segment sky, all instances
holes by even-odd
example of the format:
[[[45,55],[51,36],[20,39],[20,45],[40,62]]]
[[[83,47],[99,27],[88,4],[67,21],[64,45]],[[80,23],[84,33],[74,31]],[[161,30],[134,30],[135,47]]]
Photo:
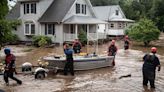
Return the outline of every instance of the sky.
[[[10,7],[15,5],[15,2],[13,2],[17,0],[11,1],[8,0],[8,5],[10,10],[12,7]]]

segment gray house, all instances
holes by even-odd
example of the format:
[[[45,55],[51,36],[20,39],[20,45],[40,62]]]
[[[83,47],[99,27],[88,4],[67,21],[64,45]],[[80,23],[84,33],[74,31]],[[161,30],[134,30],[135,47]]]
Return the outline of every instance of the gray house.
[[[22,42],[23,41],[32,41],[32,36],[37,35],[45,35],[51,37],[53,42],[62,44],[65,41],[72,41],[77,38],[78,38],[78,35],[81,30],[86,32],[89,40],[95,40],[98,36],[100,39],[100,37],[97,33],[98,28],[98,24],[106,24],[106,22],[96,18],[94,11],[90,2],[90,0],[18,0],[18,1],[15,6],[9,13],[6,18],[11,20],[18,19],[19,19],[23,22],[12,32],[18,35]]]
[[[129,26],[134,23],[134,21],[126,18],[126,17],[119,5],[113,5],[109,6],[97,6],[93,7],[94,9],[94,11],[97,17],[102,20],[108,22],[108,24],[99,24],[99,30],[100,32],[104,31],[109,37],[118,36],[123,36],[125,34],[124,30]]]

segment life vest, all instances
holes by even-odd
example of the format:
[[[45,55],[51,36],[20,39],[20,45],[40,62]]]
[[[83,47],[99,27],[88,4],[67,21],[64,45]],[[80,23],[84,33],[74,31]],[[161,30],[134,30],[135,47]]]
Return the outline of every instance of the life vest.
[[[124,41],[124,46],[129,46],[129,41],[127,40]]]
[[[6,65],[10,64],[13,59],[15,62],[15,56],[12,54],[8,54],[10,55],[7,55],[5,59],[5,63]]]

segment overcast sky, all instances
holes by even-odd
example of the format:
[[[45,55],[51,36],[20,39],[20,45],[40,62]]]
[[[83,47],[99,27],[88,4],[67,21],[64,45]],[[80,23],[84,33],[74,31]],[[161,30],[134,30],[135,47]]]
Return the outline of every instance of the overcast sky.
[[[8,3],[10,10],[12,5],[13,7],[15,4],[15,2],[13,2],[17,0],[12,1],[10,1],[8,0]]]

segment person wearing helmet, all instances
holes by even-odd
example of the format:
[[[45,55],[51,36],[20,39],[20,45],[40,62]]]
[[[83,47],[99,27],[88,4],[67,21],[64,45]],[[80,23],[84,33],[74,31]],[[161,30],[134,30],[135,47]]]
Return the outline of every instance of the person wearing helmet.
[[[130,40],[129,42],[129,37],[127,36],[125,36],[124,43],[124,50],[128,50],[129,48]]]
[[[9,85],[9,81],[8,78],[10,78],[14,80],[19,84],[23,84],[21,83],[23,82],[15,77],[14,76],[14,72],[16,72],[15,69],[15,59],[16,59],[14,55],[12,53],[11,55],[11,50],[9,48],[5,48],[4,50],[5,56],[6,54],[5,61],[5,65],[4,78],[4,82],[5,80],[7,87]]]
[[[110,46],[108,48],[108,56],[114,56],[113,62],[112,63],[114,67],[115,65],[115,56],[117,52],[117,48],[115,44],[115,40],[112,40]]]
[[[155,75],[156,67],[158,67],[158,71],[160,71],[160,63],[159,58],[155,55],[157,52],[157,48],[153,47],[151,49],[151,53],[147,54],[143,57],[144,63],[142,68],[143,76],[143,85],[146,86],[147,86],[147,83],[150,82],[150,84],[151,88],[155,88]]]
[[[73,43],[73,47],[74,53],[80,53],[81,51],[82,46],[81,42],[77,39],[75,39],[75,41]]]

